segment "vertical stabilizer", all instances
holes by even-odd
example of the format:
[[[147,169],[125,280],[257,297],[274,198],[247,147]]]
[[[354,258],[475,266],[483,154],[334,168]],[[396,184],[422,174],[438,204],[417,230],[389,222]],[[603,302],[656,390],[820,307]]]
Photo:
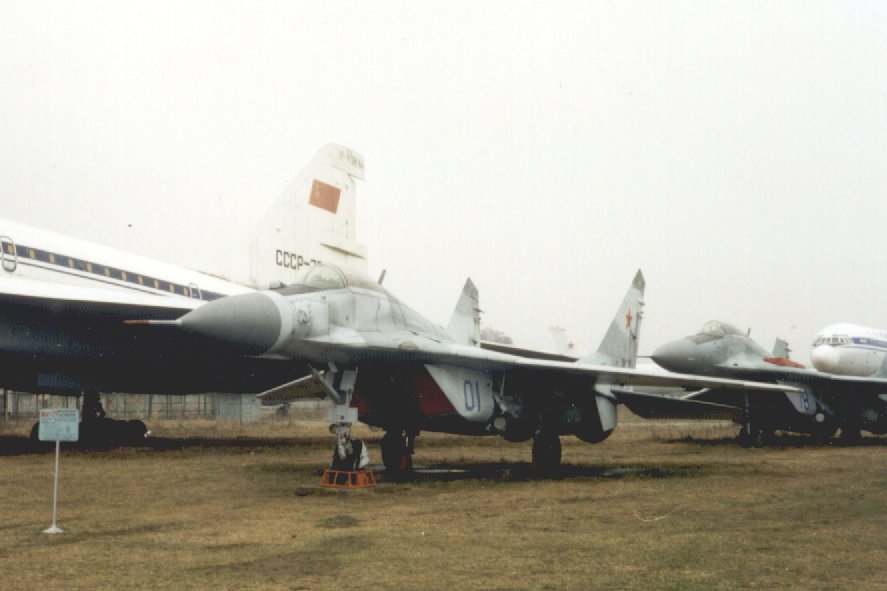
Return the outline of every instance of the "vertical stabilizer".
[[[465,284],[446,330],[447,334],[457,343],[475,346],[480,343],[480,319],[479,296],[478,289],[469,278]]]
[[[639,337],[642,317],[643,299],[645,283],[642,273],[639,269],[630,287],[618,309],[604,338],[597,351],[589,356],[582,358],[579,362],[599,365],[634,368],[636,364]]]
[[[790,359],[790,350],[788,344],[788,342],[781,338],[777,338],[774,343],[774,345],[772,353],[772,357],[776,358],[785,359]]]
[[[367,265],[367,248],[356,241],[356,181],[364,179],[364,158],[355,151],[337,144],[328,144],[322,148],[290,184],[250,231],[249,236],[250,264],[245,277],[237,277],[243,282],[253,287],[263,289],[275,283],[291,283],[299,269],[316,262],[326,262],[365,272]]]
[[[588,355],[588,351],[581,345],[571,339],[564,328],[560,326],[551,326],[549,329],[555,348],[555,350],[558,354],[575,358],[581,358]]]

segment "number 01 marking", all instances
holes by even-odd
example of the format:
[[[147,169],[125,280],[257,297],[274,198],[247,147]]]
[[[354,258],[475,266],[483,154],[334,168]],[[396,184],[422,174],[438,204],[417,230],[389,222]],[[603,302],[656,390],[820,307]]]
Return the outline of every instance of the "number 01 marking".
[[[463,390],[465,401],[466,411],[472,412],[480,410],[481,402],[481,395],[478,381],[473,383],[469,380],[465,380],[463,386]]]

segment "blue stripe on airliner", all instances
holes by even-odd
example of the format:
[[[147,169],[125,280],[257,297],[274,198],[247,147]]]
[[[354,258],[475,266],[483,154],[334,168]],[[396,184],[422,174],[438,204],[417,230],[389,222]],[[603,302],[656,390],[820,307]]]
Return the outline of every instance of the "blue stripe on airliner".
[[[887,350],[887,341],[879,339],[874,338],[862,337],[852,337],[851,340],[852,344],[857,345],[863,346],[869,348],[878,349],[882,349]]]
[[[43,268],[49,268],[54,271],[73,275],[87,279],[151,293],[161,292],[165,295],[176,295],[209,301],[225,297],[225,294],[202,290],[196,284],[186,285],[102,264],[19,244],[4,241],[2,246],[6,252],[2,254],[15,256],[15,264],[21,264]],[[120,281],[129,285],[120,285]]]

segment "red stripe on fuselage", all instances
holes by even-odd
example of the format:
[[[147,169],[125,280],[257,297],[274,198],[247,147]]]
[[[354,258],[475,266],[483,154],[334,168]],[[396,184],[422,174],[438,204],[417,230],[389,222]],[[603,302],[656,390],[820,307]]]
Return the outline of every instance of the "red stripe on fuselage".
[[[425,417],[431,417],[456,414],[456,410],[443,391],[424,366],[407,369],[399,379],[409,385],[413,400],[421,415]],[[357,409],[360,416],[376,416],[380,413],[385,414],[384,404],[373,404],[372,399],[382,393],[377,392],[362,394],[367,387],[371,391],[379,387],[381,380],[370,379],[368,382],[362,381],[359,376],[352,398],[351,406]]]
[[[409,382],[413,389],[415,397],[422,415],[427,417],[452,414],[457,411],[446,395],[425,367],[423,366],[409,376]]]
[[[802,364],[788,359],[783,358],[771,357],[766,357],[763,361],[773,364],[786,367],[790,367],[803,369],[806,367]]]

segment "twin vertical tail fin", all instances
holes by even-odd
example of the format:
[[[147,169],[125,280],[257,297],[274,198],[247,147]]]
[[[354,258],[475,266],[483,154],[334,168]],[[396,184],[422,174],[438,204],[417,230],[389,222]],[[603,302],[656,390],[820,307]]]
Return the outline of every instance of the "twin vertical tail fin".
[[[576,343],[569,337],[565,329],[559,326],[551,326],[549,329],[555,348],[555,352],[561,355],[576,358],[581,358],[587,356],[588,352],[583,346]]]
[[[645,282],[642,272],[638,270],[603,340],[595,353],[581,359],[580,362],[597,365],[634,368],[636,364],[639,337],[641,325]]]
[[[365,179],[363,156],[348,148],[334,143],[322,148],[249,231],[249,268],[239,272],[246,275],[237,278],[240,282],[263,290],[273,284],[292,282],[300,268],[318,262],[326,262],[366,272],[366,247],[356,241],[356,181]]]
[[[773,358],[787,359],[786,360],[790,358],[790,350],[788,344],[788,342],[781,338],[777,338],[774,343],[772,354]]]
[[[480,341],[480,314],[478,289],[469,278],[465,284],[446,330],[447,334],[457,343],[466,345],[477,346]]]

